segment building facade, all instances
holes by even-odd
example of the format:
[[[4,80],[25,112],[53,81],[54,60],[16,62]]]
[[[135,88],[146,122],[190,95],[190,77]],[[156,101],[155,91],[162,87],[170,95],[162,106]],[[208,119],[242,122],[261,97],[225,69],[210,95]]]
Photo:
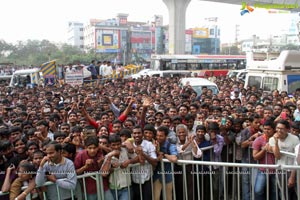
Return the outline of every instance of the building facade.
[[[148,61],[150,62],[151,54],[168,54],[169,38],[168,26],[163,26],[163,18],[159,15],[155,15],[150,22],[136,22],[128,21],[128,14],[119,13],[115,18],[103,20],[97,19],[92,19],[87,23],[85,25],[81,24],[81,28],[77,29],[83,34],[78,38],[81,42],[80,47],[83,46],[86,51],[93,50],[97,53],[102,54],[110,54],[114,61],[121,63],[135,62],[138,63]],[[220,29],[216,24],[211,25],[211,24],[203,28],[199,28],[189,29],[185,31],[185,54],[220,54]],[[70,40],[75,37],[70,36]]]
[[[70,45],[75,46],[81,49],[82,50],[84,50],[84,24],[79,22],[69,22],[68,27],[68,39],[67,43]]]

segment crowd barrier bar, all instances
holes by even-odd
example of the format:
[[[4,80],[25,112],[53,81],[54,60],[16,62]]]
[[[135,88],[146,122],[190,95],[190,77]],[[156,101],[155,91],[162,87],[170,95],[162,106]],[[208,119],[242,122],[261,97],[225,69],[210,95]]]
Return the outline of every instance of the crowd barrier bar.
[[[186,165],[191,165],[195,166],[196,174],[196,178],[194,178],[198,187],[194,192],[194,196],[197,192],[198,199],[204,199],[203,197],[204,185],[203,174],[199,173],[201,169],[198,167],[208,166],[210,172],[213,172],[212,167],[215,166],[221,167],[220,171],[220,181],[223,177],[223,185],[219,188],[223,187],[223,196],[224,200],[230,199],[241,199],[241,193],[240,195],[241,187],[240,180],[241,176],[240,172],[240,168],[246,167],[247,168],[251,168],[252,173],[254,169],[261,168],[266,168],[268,173],[268,170],[272,169],[276,170],[276,174],[279,172],[280,173],[284,172],[288,170],[297,170],[296,190],[298,195],[298,199],[300,200],[300,188],[299,184],[300,176],[300,166],[292,165],[276,165],[240,163],[236,163],[204,161],[182,160],[178,160],[177,164],[181,164],[183,172],[183,195],[186,200],[191,199],[188,195],[188,187],[194,187],[187,184]],[[87,199],[87,194],[85,182],[85,178],[90,177],[96,180],[97,192],[97,199],[104,199],[104,190],[102,182],[102,175],[98,172],[93,173],[88,173],[78,176],[78,180],[83,179],[83,193],[84,199]],[[237,197],[234,192],[231,198],[228,195],[227,189],[229,188],[228,181],[228,170],[227,172],[228,167],[232,167],[238,170],[233,171],[233,175],[237,175],[237,187],[232,190],[237,191]],[[172,192],[173,194],[173,199],[176,200],[175,181],[174,174],[174,163],[171,163],[172,182],[173,188]],[[210,199],[214,199],[213,186],[213,173],[209,173],[210,181],[209,179],[210,191]],[[164,200],[167,199],[165,179],[165,176],[162,176],[163,183],[162,184],[162,192],[161,194]],[[287,189],[287,177],[282,174],[280,187]],[[160,163],[163,174],[165,171],[163,163],[170,162],[166,159],[163,159]],[[214,147],[210,146],[205,148],[201,148],[202,151],[211,150],[211,155]],[[281,151],[281,153],[289,156],[295,158],[295,154]],[[252,179],[252,192],[251,199],[254,199],[254,182]],[[140,199],[142,199],[142,186],[143,185],[139,184],[140,195]],[[281,193],[281,199],[288,199],[282,191]],[[43,186],[53,185],[54,183],[50,182],[46,182]],[[269,182],[267,181],[266,187],[266,191],[269,191]],[[270,192],[266,192],[266,199],[270,199],[269,193]],[[59,189],[57,185],[58,195],[57,199],[60,200]],[[131,191],[128,185],[129,193],[129,197],[132,197]],[[74,191],[71,191],[72,199],[74,200]],[[10,193],[2,193],[0,190],[0,196],[5,195]],[[151,185],[153,189],[153,180],[151,175]],[[130,165],[130,167],[139,166],[139,163],[134,165]],[[278,183],[278,176],[276,175],[276,179],[276,183]],[[44,191],[42,196],[46,197],[46,193]],[[276,199],[280,199],[279,198],[276,193]],[[269,173],[266,178],[269,180]],[[28,187],[23,187],[22,190],[26,189]],[[83,197],[77,197],[79,200]],[[152,199],[154,199],[154,195],[152,195]],[[277,184],[276,185],[276,190],[277,192]]]

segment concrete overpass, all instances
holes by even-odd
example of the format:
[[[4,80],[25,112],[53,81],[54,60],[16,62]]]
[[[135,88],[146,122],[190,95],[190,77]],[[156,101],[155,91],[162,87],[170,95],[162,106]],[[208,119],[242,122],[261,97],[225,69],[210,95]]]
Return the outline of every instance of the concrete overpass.
[[[186,14],[186,10],[191,0],[163,0],[167,7],[169,11],[169,54],[184,54],[185,50],[185,30]],[[281,9],[293,11],[298,12],[300,11],[300,1],[298,6],[298,0],[263,0],[259,1],[249,0],[228,0],[225,2],[221,0],[202,0],[205,1],[220,3],[224,3],[238,5],[242,6],[242,2],[245,2],[251,6],[255,6],[255,4],[264,5],[272,5],[277,6]],[[290,8],[283,8],[279,5],[286,5]]]

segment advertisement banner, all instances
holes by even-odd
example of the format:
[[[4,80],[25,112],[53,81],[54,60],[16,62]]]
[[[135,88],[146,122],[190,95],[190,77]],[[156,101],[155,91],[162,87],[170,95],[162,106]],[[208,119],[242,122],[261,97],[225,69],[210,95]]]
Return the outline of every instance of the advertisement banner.
[[[207,38],[209,37],[209,33],[208,28],[196,28],[194,29],[193,30],[193,38]]]
[[[83,83],[84,76],[82,68],[81,70],[67,71],[65,74],[65,83],[68,84],[72,85],[73,86],[78,85],[82,85]]]
[[[97,42],[96,51],[98,52],[109,53],[120,52],[119,45],[119,30],[96,30],[96,36]]]

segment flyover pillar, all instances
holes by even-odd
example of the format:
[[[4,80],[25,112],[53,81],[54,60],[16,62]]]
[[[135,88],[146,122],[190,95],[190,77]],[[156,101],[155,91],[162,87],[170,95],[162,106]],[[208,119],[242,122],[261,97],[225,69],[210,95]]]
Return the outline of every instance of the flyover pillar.
[[[189,4],[191,0],[163,0],[167,7],[169,12],[169,54],[184,54],[185,52],[185,29],[186,13],[186,9]]]

